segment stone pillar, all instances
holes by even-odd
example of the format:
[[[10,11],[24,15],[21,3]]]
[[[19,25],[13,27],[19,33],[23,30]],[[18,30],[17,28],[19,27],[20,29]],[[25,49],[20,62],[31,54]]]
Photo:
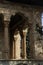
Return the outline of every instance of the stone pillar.
[[[23,59],[26,59],[26,40],[27,28],[24,30],[23,31],[23,37],[22,44],[22,48],[23,54],[22,52],[23,56]]]
[[[5,59],[8,59],[9,57],[9,42],[8,31],[8,23],[10,23],[6,21],[5,23],[4,21],[4,36],[5,48],[4,49]]]
[[[20,59],[20,36],[19,32],[16,34],[14,34],[14,38],[13,47],[13,59]]]
[[[17,37],[15,35],[14,38],[12,45],[12,59],[16,59],[16,43]]]

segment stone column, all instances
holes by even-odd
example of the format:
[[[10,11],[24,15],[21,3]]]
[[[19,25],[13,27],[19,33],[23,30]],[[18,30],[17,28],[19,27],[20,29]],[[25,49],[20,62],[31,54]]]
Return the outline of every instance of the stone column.
[[[26,40],[27,28],[24,30],[23,31],[23,36],[22,47],[23,54],[23,58],[26,59]]]
[[[5,47],[4,51],[5,55],[5,59],[8,59],[9,57],[9,42],[8,31],[8,23],[10,23],[6,21],[5,23],[4,21],[4,37]]]
[[[16,43],[17,37],[15,35],[14,38],[12,45],[12,59],[16,59]]]
[[[13,49],[13,55],[14,59],[20,59],[20,35],[18,30],[17,34],[14,34],[14,38]]]

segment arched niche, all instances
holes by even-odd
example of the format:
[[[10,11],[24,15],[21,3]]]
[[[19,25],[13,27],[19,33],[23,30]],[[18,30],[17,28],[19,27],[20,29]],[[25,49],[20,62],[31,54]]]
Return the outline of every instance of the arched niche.
[[[0,59],[3,59],[3,55],[4,43],[4,17],[2,13],[0,13]]]
[[[15,45],[14,35],[16,38],[15,34],[17,34],[18,36],[18,31],[19,31],[19,36],[20,34],[21,39],[23,39],[23,40],[18,40],[21,42],[21,41],[25,42],[23,41],[24,39],[22,38],[24,38],[24,33],[23,32],[28,26],[27,17],[24,16],[24,14],[19,12],[20,13],[16,13],[16,14],[11,16],[9,26],[9,36],[10,44],[9,42],[10,50],[10,58],[12,58],[13,53],[12,55],[13,47],[14,46],[15,48],[16,46],[15,47],[16,43]],[[16,52],[14,47],[14,49],[14,55]],[[23,58],[24,55],[24,53],[22,57],[21,55],[20,55],[23,59],[24,57]],[[22,50],[24,49],[22,46],[23,49],[20,48],[21,51]],[[14,45],[13,45],[13,41],[14,41]],[[16,55],[15,57],[12,59],[15,59]],[[24,51],[22,53],[26,52]],[[19,38],[20,37],[18,37],[18,38]],[[17,40],[16,39],[16,41],[17,41]],[[21,53],[21,52],[20,50],[20,52]],[[21,43],[20,43],[20,44],[21,44]],[[18,52],[18,53],[19,53],[19,52]]]

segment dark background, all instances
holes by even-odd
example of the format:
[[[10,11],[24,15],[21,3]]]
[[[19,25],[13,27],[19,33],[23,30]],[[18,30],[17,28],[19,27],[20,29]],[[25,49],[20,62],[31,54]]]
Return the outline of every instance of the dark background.
[[[36,5],[43,6],[43,0],[5,0],[8,1],[13,2],[22,3],[32,5]]]

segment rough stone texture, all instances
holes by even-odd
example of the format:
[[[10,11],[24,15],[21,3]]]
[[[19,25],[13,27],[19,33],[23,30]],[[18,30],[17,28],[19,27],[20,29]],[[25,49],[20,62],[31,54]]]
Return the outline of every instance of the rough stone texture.
[[[29,23],[31,23],[32,24],[30,32],[30,44],[31,48],[30,46],[31,50],[31,54],[32,52],[31,58],[33,55],[35,59],[36,58],[38,59],[38,58],[35,54],[36,49],[35,48],[35,44],[37,41],[37,37],[41,37],[40,36],[38,33],[38,32],[35,31],[36,22],[37,24],[38,22],[40,26],[41,22],[41,15],[43,10],[41,9],[43,8],[31,6],[27,5],[17,4],[12,5],[10,4],[0,4],[0,14],[1,12],[4,16],[4,21],[8,21],[9,23],[11,15],[14,15],[18,12],[20,12],[24,14],[28,19]],[[41,43],[42,45],[43,44],[43,40],[41,40]],[[43,47],[41,44],[41,51],[42,49],[43,51],[42,47],[43,49]],[[39,57],[41,58],[40,55]],[[4,65],[4,63],[2,64]],[[38,39],[38,41],[39,41],[39,40]],[[9,52],[9,51],[8,50],[8,52]],[[37,53],[37,52],[36,51],[36,53]],[[42,55],[43,57],[43,54]],[[36,56],[36,57],[35,57],[35,56]]]
[[[15,40],[16,38],[15,44],[16,42],[16,50],[15,51],[16,55],[16,59],[20,59],[21,58],[20,55],[21,52],[20,45],[21,38],[19,33],[16,35],[14,35]],[[13,54],[14,54],[14,53],[13,52]]]
[[[0,65],[43,65],[43,61],[0,61]]]

